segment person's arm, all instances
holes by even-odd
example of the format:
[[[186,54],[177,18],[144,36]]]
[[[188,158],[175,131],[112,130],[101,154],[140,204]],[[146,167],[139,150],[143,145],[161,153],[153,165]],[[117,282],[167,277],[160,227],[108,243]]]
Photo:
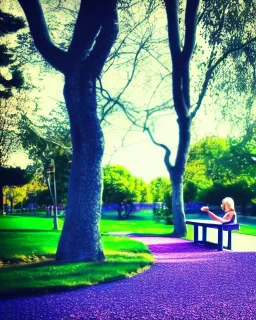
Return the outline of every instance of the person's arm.
[[[224,222],[223,219],[219,217],[212,212],[208,209],[207,211],[206,211],[211,218],[216,221],[218,221],[222,223]]]
[[[202,207],[201,210],[207,212],[208,214],[213,220],[218,221],[222,223],[228,222],[232,219],[234,212],[232,211],[225,214],[223,218],[219,217],[209,210],[209,207],[205,206],[206,207]]]

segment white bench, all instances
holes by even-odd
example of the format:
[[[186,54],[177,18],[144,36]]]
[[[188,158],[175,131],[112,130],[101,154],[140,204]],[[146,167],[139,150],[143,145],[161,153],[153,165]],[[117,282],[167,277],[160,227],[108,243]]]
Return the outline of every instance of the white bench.
[[[240,230],[240,225],[237,223],[224,223],[224,224],[220,222],[212,220],[203,220],[196,219],[192,220],[186,220],[186,224],[193,225],[194,227],[194,242],[197,243],[201,243],[206,244],[207,242],[207,228],[211,228],[219,230],[218,231],[218,240],[217,247],[218,245],[218,250],[221,251],[225,248],[225,249],[232,250],[232,231],[235,230]],[[227,247],[224,247],[223,246],[223,231],[227,231],[228,233],[228,243]],[[202,233],[202,240],[198,239],[198,227],[202,227],[203,232]]]

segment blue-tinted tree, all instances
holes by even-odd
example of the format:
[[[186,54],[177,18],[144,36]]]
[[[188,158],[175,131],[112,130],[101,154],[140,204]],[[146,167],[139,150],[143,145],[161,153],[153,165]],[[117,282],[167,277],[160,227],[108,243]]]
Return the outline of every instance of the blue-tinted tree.
[[[80,261],[104,261],[104,256],[99,229],[99,221],[101,214],[102,174],[101,164],[104,147],[104,139],[97,113],[96,88],[96,80],[99,76],[117,35],[118,29],[116,0],[103,1],[95,0],[82,0],[69,47],[67,51],[62,50],[52,42],[45,19],[41,1],[18,0],[26,16],[35,45],[40,53],[49,64],[65,75],[64,96],[70,120],[72,147],[72,164],[69,178],[68,195],[68,204],[64,226],[61,235],[55,259],[65,262]]]

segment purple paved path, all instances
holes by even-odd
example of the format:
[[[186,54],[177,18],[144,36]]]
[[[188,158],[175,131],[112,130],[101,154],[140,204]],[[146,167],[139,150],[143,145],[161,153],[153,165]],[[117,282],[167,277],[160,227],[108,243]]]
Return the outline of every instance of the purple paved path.
[[[231,252],[227,251],[219,252],[212,248],[207,248],[196,245],[191,242],[179,239],[145,237],[138,239],[148,245],[156,259],[156,263],[148,270],[138,275],[128,279],[106,284],[98,285],[69,292],[30,297],[14,298],[0,301],[0,319],[34,320],[41,319],[49,320],[54,319],[100,319],[104,320],[125,319],[160,319],[207,319],[211,320],[216,319],[256,319],[256,252]]]

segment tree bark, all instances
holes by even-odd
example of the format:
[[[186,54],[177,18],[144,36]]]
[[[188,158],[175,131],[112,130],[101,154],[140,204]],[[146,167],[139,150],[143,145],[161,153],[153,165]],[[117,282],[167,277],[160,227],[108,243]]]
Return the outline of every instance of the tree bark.
[[[70,118],[73,150],[71,171],[69,178],[69,186],[68,201],[67,211],[63,229],[60,239],[56,256],[56,260],[71,261],[104,261],[104,255],[100,239],[99,222],[101,215],[102,175],[101,165],[104,148],[104,142],[103,135],[97,115],[97,109],[95,85],[96,79],[90,78],[84,79],[85,73],[81,79],[79,70],[66,76],[64,95]]]
[[[116,8],[117,0],[82,0],[71,43],[67,52],[60,49],[52,43],[42,9],[40,0],[18,0],[25,13],[35,45],[43,57],[55,68],[65,75],[64,95],[69,115],[71,132],[73,154],[68,189],[68,201],[65,220],[56,255],[57,260],[65,262],[92,261],[104,261],[104,256],[99,228],[99,222],[101,214],[102,179],[102,157],[104,149],[104,142],[103,135],[97,115],[96,89],[96,80],[100,75],[111,48],[115,41],[118,31],[117,9]]]
[[[171,172],[170,174],[170,178],[172,183],[172,209],[174,225],[174,230],[172,235],[176,237],[185,236],[187,231],[186,229],[185,218],[184,210],[183,189],[183,178],[184,174],[176,169],[176,170]]]

